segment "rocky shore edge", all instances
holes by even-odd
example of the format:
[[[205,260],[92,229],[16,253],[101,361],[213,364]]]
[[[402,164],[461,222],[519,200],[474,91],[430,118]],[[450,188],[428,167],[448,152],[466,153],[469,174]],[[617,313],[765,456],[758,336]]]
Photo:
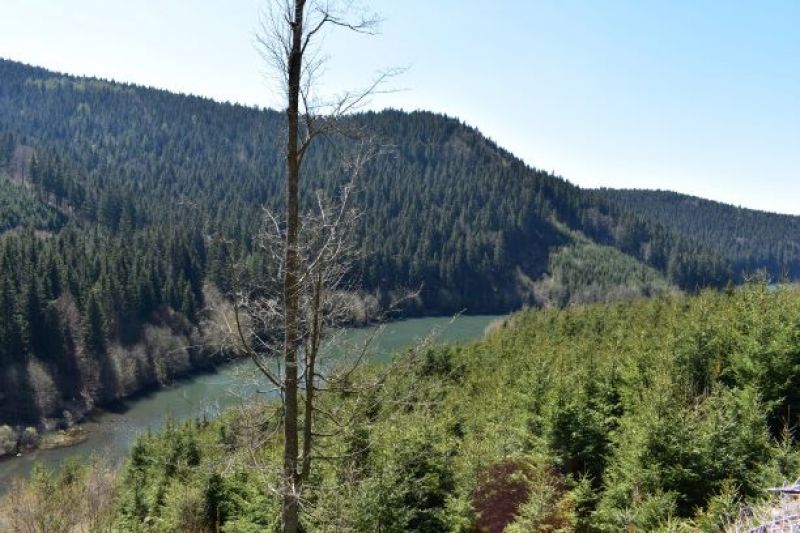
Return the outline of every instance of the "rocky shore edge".
[[[17,456],[39,449],[44,450],[73,446],[82,442],[88,438],[88,430],[81,423],[89,412],[88,408],[74,411],[65,411],[64,416],[58,419],[48,419],[38,426],[22,426],[0,425],[0,460],[8,457]]]

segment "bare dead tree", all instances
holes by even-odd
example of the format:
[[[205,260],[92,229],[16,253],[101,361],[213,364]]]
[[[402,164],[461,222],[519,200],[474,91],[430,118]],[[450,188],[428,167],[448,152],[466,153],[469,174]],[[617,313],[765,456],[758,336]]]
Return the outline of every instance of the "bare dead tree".
[[[322,0],[273,0],[263,17],[257,39],[260,51],[274,72],[286,99],[286,198],[285,217],[265,212],[265,226],[259,237],[259,246],[269,262],[269,278],[239,290],[235,315],[236,329],[241,346],[267,380],[278,392],[283,442],[283,462],[280,477],[281,517],[283,532],[298,532],[303,492],[311,470],[317,441],[322,435],[314,426],[322,416],[331,424],[341,427],[347,423],[347,415],[323,410],[317,401],[318,395],[331,390],[344,391],[348,385],[348,371],[326,375],[319,369],[324,334],[339,325],[351,315],[347,276],[354,257],[354,249],[350,240],[357,215],[351,204],[353,185],[370,159],[381,152],[347,116],[362,107],[396,71],[381,72],[364,90],[343,93],[328,100],[319,97],[316,84],[324,61],[316,44],[324,32],[333,27],[366,34],[374,33],[379,20],[355,8],[352,1]],[[301,214],[301,187],[304,159],[310,147],[319,137],[332,137],[354,140],[356,146],[342,167],[349,180],[333,199],[318,191],[313,198],[314,208],[306,215]]]

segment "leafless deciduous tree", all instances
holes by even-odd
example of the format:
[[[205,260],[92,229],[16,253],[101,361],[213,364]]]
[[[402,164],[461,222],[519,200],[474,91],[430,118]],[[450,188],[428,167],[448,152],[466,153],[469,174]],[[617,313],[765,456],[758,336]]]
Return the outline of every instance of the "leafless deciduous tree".
[[[338,426],[344,424],[343,414],[323,411],[317,402],[317,396],[325,391],[347,387],[349,372],[323,373],[319,369],[323,335],[351,315],[346,281],[354,250],[349,241],[357,215],[351,205],[353,182],[361,175],[367,162],[380,152],[345,116],[359,109],[395,71],[379,74],[364,90],[344,93],[327,101],[317,94],[315,82],[324,62],[316,43],[324,31],[336,27],[369,35],[375,31],[378,19],[355,7],[352,2],[331,0],[273,0],[264,14],[257,40],[261,52],[285,92],[286,104],[286,207],[284,217],[267,212],[259,244],[269,263],[269,278],[240,289],[237,299],[236,328],[241,345],[260,371],[278,392],[281,402],[279,427],[283,430],[283,461],[279,491],[282,503],[281,518],[284,532],[298,531],[304,487],[309,477],[319,434],[314,428],[319,417],[327,417]],[[347,137],[355,146],[341,168],[350,179],[332,199],[317,191],[311,201],[300,201],[304,158],[313,142],[323,136]],[[309,214],[301,214],[301,205],[315,205]]]

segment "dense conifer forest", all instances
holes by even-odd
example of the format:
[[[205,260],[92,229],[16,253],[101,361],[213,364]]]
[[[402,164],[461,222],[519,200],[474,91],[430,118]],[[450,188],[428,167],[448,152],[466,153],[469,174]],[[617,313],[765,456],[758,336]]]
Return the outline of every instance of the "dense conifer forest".
[[[253,240],[262,225],[262,206],[279,206],[282,198],[282,114],[103,80],[69,77],[2,59],[0,63],[0,385],[0,423],[57,425],[92,408],[213,362],[219,353],[207,349],[202,323],[210,305],[227,300],[233,289],[235,269],[254,276],[268,267],[252,254]],[[385,307],[395,290],[421,288],[420,297],[404,310],[407,314],[510,311],[525,305],[548,306],[661,294],[678,287],[687,291],[726,284],[745,259],[726,260],[730,252],[654,217],[655,221],[550,174],[529,167],[473,129],[452,118],[425,112],[386,111],[352,116],[348,120],[374,135],[389,154],[372,161],[357,188],[357,205],[362,212],[354,239],[362,252],[351,275],[369,308]],[[307,154],[305,191],[322,190],[333,196],[345,178],[339,156],[349,148],[344,139],[333,139]],[[746,266],[760,267],[761,256],[755,248]]]
[[[726,258],[734,275],[741,279],[763,268],[773,280],[800,278],[800,217],[757,211],[667,191],[625,190],[604,189],[599,193],[624,209],[659,223],[694,239],[717,252]]]

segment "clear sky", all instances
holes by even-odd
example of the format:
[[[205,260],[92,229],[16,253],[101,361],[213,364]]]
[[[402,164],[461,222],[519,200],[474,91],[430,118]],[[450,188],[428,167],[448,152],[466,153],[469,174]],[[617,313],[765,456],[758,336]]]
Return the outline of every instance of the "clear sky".
[[[800,1],[590,0],[377,0],[364,3],[384,17],[380,36],[370,37],[337,34],[326,37],[325,48],[331,58],[324,82],[333,90],[363,86],[381,67],[410,66],[394,84],[402,92],[376,97],[371,106],[432,110],[459,117],[534,166],[555,172],[580,185],[671,189],[753,208],[800,214]],[[94,75],[260,106],[280,105],[265,79],[265,67],[252,42],[260,8],[266,0],[2,0],[0,7],[0,56],[75,74]]]

